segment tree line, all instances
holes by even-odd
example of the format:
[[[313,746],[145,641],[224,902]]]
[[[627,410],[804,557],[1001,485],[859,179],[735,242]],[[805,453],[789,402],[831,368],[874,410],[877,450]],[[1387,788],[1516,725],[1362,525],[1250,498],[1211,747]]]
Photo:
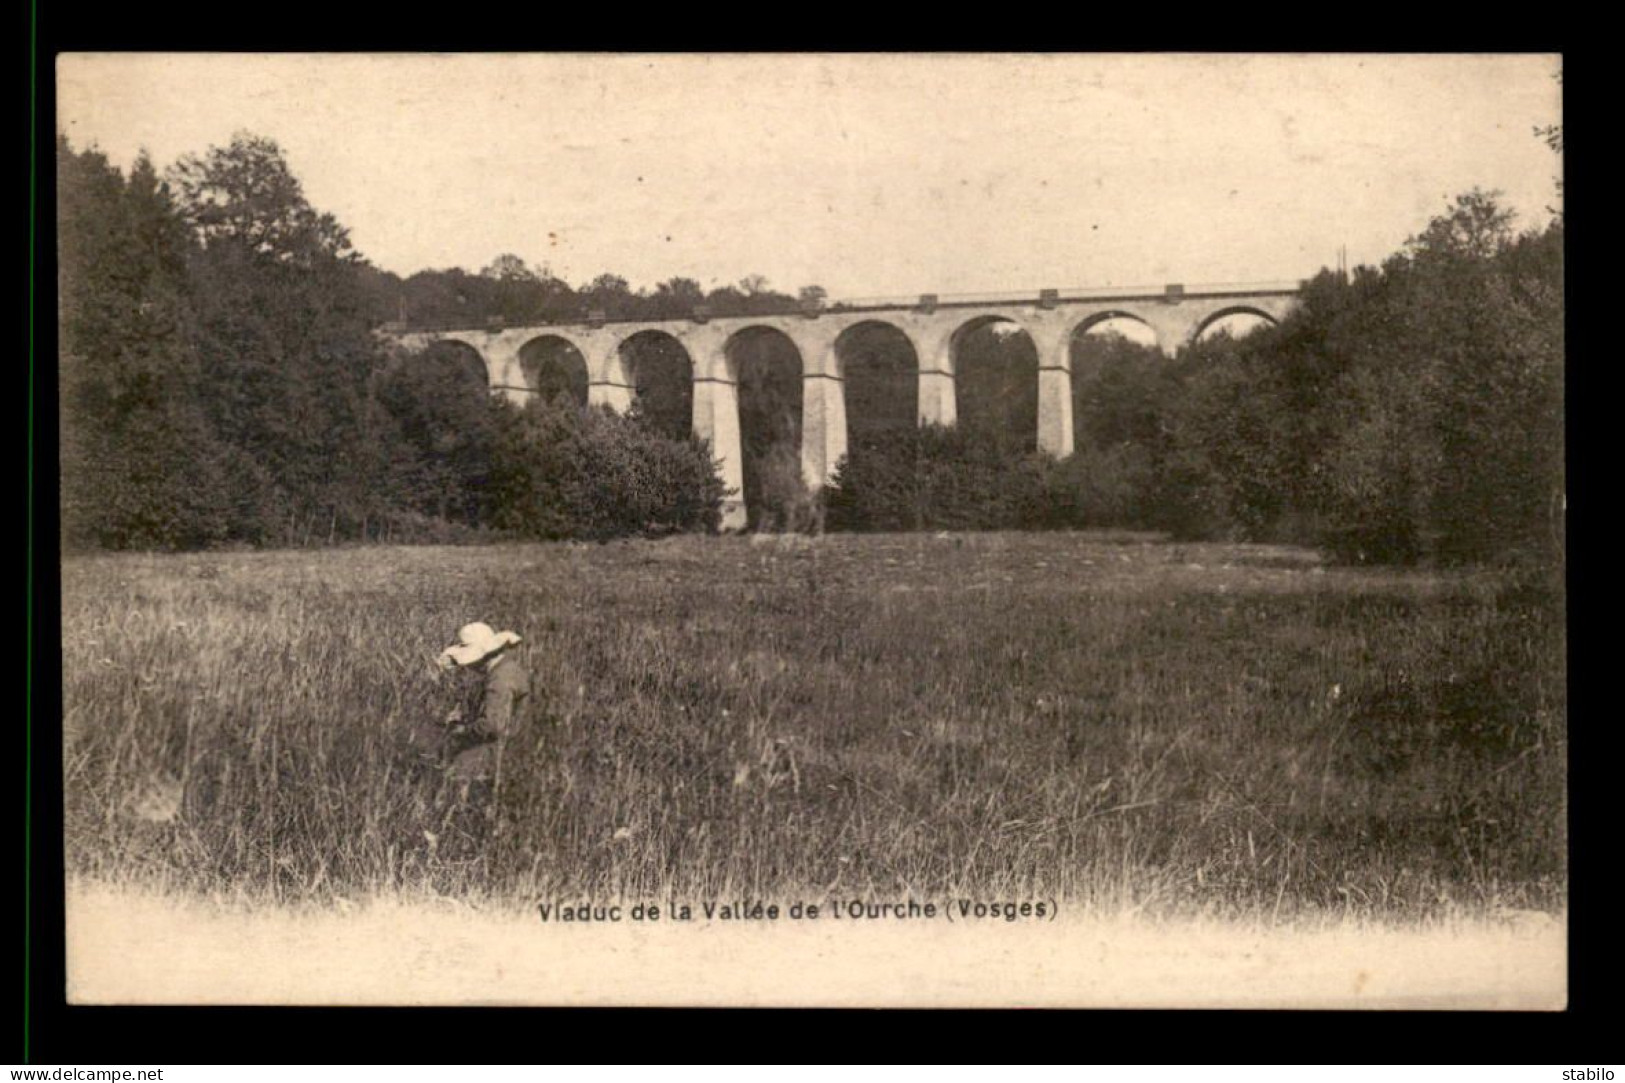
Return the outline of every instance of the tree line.
[[[1082,336],[1073,350],[1076,453],[1062,462],[1012,443],[992,426],[892,430],[855,441],[830,494],[829,524],[848,529],[1127,527],[1168,532],[1174,536],[1315,544],[1346,560],[1408,563],[1559,559],[1563,545],[1564,477],[1563,219],[1521,233],[1493,195],[1475,190],[1462,196],[1380,267],[1359,267],[1350,275],[1323,272],[1307,284],[1300,308],[1282,322],[1235,339],[1223,333],[1184,348],[1174,360],[1117,336]]]
[[[272,140],[240,133],[229,146],[186,157],[162,174],[144,154],[125,175],[100,152],[57,139],[62,525],[67,547],[186,549],[226,544],[285,546],[364,540],[451,540],[491,530],[551,537],[694,529],[714,525],[722,494],[708,450],[696,441],[656,432],[636,417],[616,420],[540,403],[528,414],[484,395],[484,377],[433,358],[392,359],[374,331],[405,306],[426,320],[578,316],[582,308],[690,302],[692,283],[679,279],[643,296],[609,274],[576,291],[506,255],[475,277],[458,270],[425,272],[404,281],[367,263],[334,217],[311,207],[279,147]],[[711,295],[719,305],[795,304],[754,277]]]
[[[1522,233],[1492,195],[1476,191],[1464,195],[1378,268],[1360,268],[1349,278],[1324,273],[1309,285],[1302,311],[1278,328],[1212,348],[1189,373],[1174,413],[1173,477],[1196,496],[1189,511],[1197,527],[1317,542],[1339,555],[1358,560],[1454,562],[1561,556],[1564,509],[1564,278],[1562,220]]]
[[[827,304],[827,291],[818,285],[805,286],[793,296],[773,289],[762,275],[748,275],[735,283],[705,289],[696,279],[678,276],[658,284],[651,290],[634,290],[624,276],[603,273],[576,289],[544,267],[532,268],[518,255],[503,253],[476,274],[459,268],[420,271],[404,278],[369,266],[362,277],[378,322],[428,328],[474,328],[495,324],[512,326],[581,321],[596,312],[609,319],[687,319],[699,308],[716,317],[777,314]]]
[[[144,156],[125,175],[100,154],[58,140],[63,532],[68,545],[114,548],[324,544],[360,540],[454,540],[479,536],[594,537],[714,528],[723,494],[709,450],[686,433],[680,403],[646,402],[623,418],[542,395],[522,410],[484,393],[484,373],[435,355],[391,359],[374,332],[385,323],[488,325],[606,317],[683,318],[701,304],[720,316],[825,304],[820,287],[779,294],[757,275],[711,291],[684,277],[639,292],[609,273],[576,288],[507,254],[474,275],[455,268],[399,277],[369,265],[334,218],[310,206],[275,142],[246,134],[160,173]],[[1184,349],[1174,361],[1115,336],[1084,335],[1073,350],[1077,453],[1059,462],[1035,450],[1036,358],[1024,336],[967,335],[960,374],[984,408],[951,430],[916,426],[907,395],[912,373],[880,328],[849,357],[850,450],[825,498],[833,530],[1131,527],[1196,537],[1309,542],[1356,561],[1480,560],[1561,554],[1563,497],[1563,217],[1522,233],[1491,193],[1464,194],[1382,265],[1312,279],[1298,311],[1280,324],[1234,340],[1222,334]],[[765,335],[741,346],[746,498],[756,522],[784,522],[779,510],[807,499],[794,466],[801,390],[793,362]]]

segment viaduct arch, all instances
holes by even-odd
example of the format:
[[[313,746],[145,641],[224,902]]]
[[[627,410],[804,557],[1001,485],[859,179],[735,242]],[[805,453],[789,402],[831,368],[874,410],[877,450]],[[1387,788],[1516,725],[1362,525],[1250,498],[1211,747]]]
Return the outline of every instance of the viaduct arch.
[[[1232,316],[1243,315],[1253,316],[1273,325],[1280,322],[1279,317],[1258,306],[1242,304],[1231,306],[1215,311],[1201,320],[1191,333],[1191,342],[1197,341],[1212,326],[1222,320]]]
[[[472,348],[484,361],[491,389],[522,405],[538,391],[525,373],[520,353],[531,343],[547,337],[569,345],[585,360],[588,404],[625,412],[635,399],[637,383],[623,347],[650,331],[676,341],[691,362],[692,431],[707,441],[721,463],[724,487],[734,492],[722,509],[724,529],[741,529],[746,523],[737,373],[729,360],[728,343],[741,332],[764,327],[787,335],[801,357],[802,411],[800,459],[803,479],[814,489],[826,485],[847,449],[845,371],[838,342],[844,331],[875,322],[902,332],[913,349],[917,365],[917,422],[952,425],[957,422],[955,344],[962,329],[996,320],[1014,323],[1031,337],[1038,359],[1037,448],[1061,459],[1072,454],[1074,443],[1071,379],[1072,337],[1109,318],[1129,318],[1148,325],[1169,357],[1221,318],[1244,313],[1278,324],[1298,305],[1301,283],[1290,287],[1196,290],[1171,285],[1160,293],[1066,296],[1047,289],[1035,297],[958,301],[926,295],[911,301],[842,304],[777,315],[710,318],[702,309],[680,320],[608,320],[593,317],[573,324],[413,331],[397,326],[381,332],[399,350],[416,350],[444,340]]]

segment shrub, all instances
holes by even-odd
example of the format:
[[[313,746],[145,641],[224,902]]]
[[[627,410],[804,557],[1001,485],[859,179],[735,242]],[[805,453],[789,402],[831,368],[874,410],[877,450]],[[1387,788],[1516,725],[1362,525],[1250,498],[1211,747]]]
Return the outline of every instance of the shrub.
[[[654,432],[637,417],[618,415],[606,409],[580,410],[568,403],[534,401],[521,410],[497,403],[497,434],[486,496],[493,508],[492,526],[525,536],[548,539],[595,539],[717,529],[725,491],[706,443],[693,439],[677,441]]]
[[[1160,510],[1157,499],[1161,481],[1153,452],[1142,445],[1128,442],[1105,448],[1083,446],[1071,457],[1050,466],[1047,472],[1048,505],[1045,525],[1060,526],[1139,528],[1156,524]]]
[[[925,522],[917,481],[918,429],[900,428],[881,432],[852,447],[838,465],[830,485],[825,492],[829,529],[845,531],[903,531],[923,529]]]
[[[826,495],[829,528],[854,531],[1023,529],[1057,525],[1051,489],[1053,460],[1035,453],[1014,451],[990,431],[929,425],[918,429],[896,429],[874,436],[844,457]]]
[[[802,472],[800,457],[792,447],[781,443],[772,446],[760,460],[756,470],[756,504],[752,509],[755,530],[766,533],[820,533],[824,522],[823,495],[809,489]]]

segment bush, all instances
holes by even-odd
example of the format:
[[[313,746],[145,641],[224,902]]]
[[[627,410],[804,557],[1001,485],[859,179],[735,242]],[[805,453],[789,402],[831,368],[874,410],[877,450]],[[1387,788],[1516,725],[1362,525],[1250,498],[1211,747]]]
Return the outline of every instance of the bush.
[[[830,529],[844,531],[905,531],[923,529],[925,524],[917,483],[918,430],[898,428],[880,433],[851,448],[837,466],[834,477],[824,494],[827,510],[827,524]]]
[[[1053,460],[1036,453],[1014,451],[993,432],[928,425],[917,429],[895,429],[869,439],[842,459],[826,497],[829,529],[856,531],[1030,529],[1058,525],[1052,488]]]
[[[755,504],[751,509],[755,530],[764,533],[820,533],[824,526],[823,494],[810,489],[804,478],[799,454],[789,446],[781,443],[773,446],[761,458],[756,468]]]
[[[1047,526],[1142,528],[1155,525],[1160,513],[1157,495],[1162,484],[1153,452],[1141,444],[1125,443],[1110,448],[1082,447],[1069,459],[1051,465],[1047,473],[1047,490],[1050,495]]]
[[[694,439],[675,441],[653,431],[636,416],[620,416],[606,409],[581,410],[567,403],[533,401],[521,410],[497,402],[497,434],[486,496],[493,508],[492,526],[536,539],[606,539],[617,537],[718,529],[724,489],[707,444]]]

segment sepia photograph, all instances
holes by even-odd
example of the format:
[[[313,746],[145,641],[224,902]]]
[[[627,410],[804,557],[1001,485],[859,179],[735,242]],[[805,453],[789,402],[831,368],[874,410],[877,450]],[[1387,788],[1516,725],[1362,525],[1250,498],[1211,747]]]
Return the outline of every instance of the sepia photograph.
[[[58,356],[37,363],[58,396],[61,566],[60,652],[67,1001],[73,1005],[1008,1007],[1564,1010],[1569,999],[1563,64],[1558,54],[624,53],[66,53],[55,57],[54,209],[41,203],[41,242],[56,246]]]

